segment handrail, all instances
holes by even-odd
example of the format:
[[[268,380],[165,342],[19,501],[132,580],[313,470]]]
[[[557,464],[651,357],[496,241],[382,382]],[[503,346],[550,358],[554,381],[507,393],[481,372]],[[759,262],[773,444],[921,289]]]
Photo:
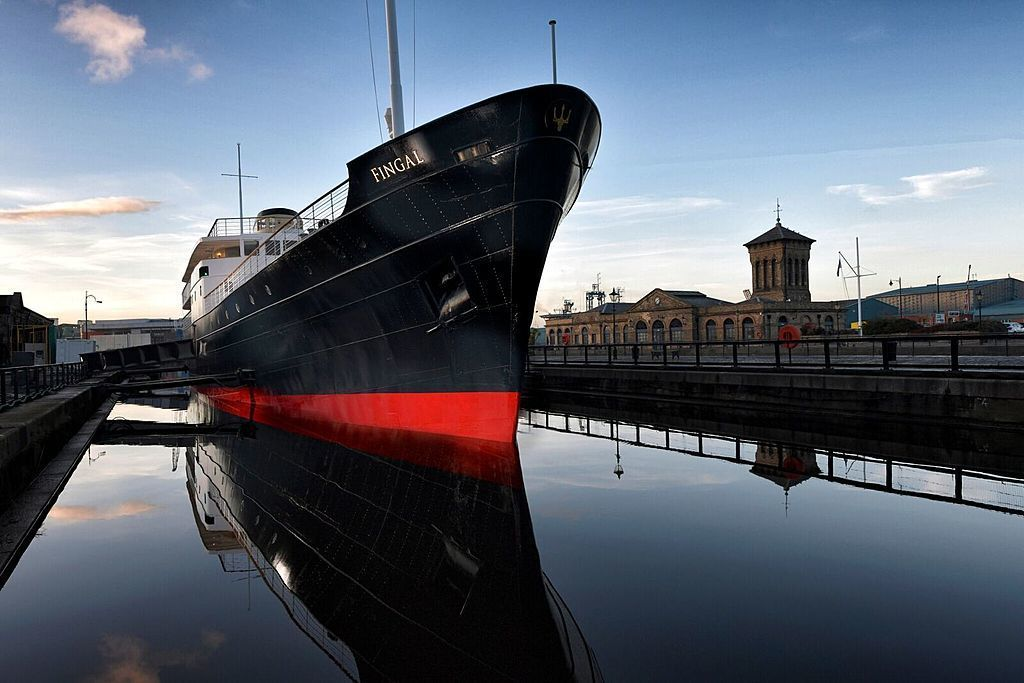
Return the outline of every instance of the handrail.
[[[89,375],[84,362],[72,363],[10,367],[0,368],[0,411],[16,406],[80,381]]]
[[[834,336],[830,337],[808,337],[798,340],[731,340],[698,342],[668,341],[558,345],[533,345],[528,347],[527,366],[567,365],[604,366],[622,365],[703,368],[741,367],[750,369],[813,368],[828,370],[840,368],[895,370],[996,370],[1024,373],[1024,336],[1000,335],[932,335],[869,337]]]
[[[205,294],[206,310],[210,311],[219,304],[235,289],[245,283],[301,240],[340,217],[344,211],[348,193],[348,178],[319,197],[270,235],[213,289]]]

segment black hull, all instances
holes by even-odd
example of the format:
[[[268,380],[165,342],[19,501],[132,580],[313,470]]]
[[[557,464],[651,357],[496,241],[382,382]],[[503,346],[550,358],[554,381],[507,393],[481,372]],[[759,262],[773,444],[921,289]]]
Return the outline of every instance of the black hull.
[[[314,232],[227,296],[216,308],[194,322],[195,370],[199,375],[255,369],[257,388],[268,395],[300,396],[385,393],[518,392],[538,285],[554,231],[575,200],[597,147],[601,127],[595,106],[583,92],[568,86],[548,85],[508,93],[438,119],[376,149],[349,163],[350,186],[345,213],[336,221]],[[382,179],[382,166],[396,157],[423,161]],[[486,151],[466,160],[466,147]]]
[[[541,572],[515,444],[491,445],[492,476],[490,481],[464,476],[438,464],[474,457],[481,443],[422,436],[374,440],[371,445],[383,454],[338,446],[258,425],[250,436],[198,437],[195,450],[187,453],[190,480],[196,488],[196,499],[213,501],[263,575],[298,624],[348,675],[364,680],[600,680],[599,667],[575,621]],[[203,525],[218,526],[212,516],[197,514],[201,535],[217,540]],[[432,468],[413,463],[427,450],[437,459]],[[205,413],[205,403],[198,402],[194,409]],[[223,417],[214,410],[206,419]]]

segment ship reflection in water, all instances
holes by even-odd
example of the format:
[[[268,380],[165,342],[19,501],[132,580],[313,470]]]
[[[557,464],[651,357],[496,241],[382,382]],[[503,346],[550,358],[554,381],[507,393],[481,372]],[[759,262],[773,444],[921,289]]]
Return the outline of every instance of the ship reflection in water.
[[[225,571],[258,572],[299,628],[352,680],[456,679],[461,680],[602,680],[596,659],[569,610],[542,571],[530,519],[516,444],[361,430],[343,436],[344,446],[293,434],[262,425],[243,425],[222,435],[200,435],[186,451],[189,493],[203,546],[218,556]],[[202,422],[238,422],[195,401],[189,411]]]

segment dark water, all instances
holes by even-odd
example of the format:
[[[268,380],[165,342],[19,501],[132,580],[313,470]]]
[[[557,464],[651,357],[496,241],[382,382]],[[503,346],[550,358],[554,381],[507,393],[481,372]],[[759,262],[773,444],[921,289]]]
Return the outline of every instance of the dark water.
[[[729,437],[688,430],[682,421],[666,430],[564,411],[523,413],[519,433],[520,483],[514,452],[484,453],[462,445],[448,451],[428,442],[369,443],[343,448],[260,428],[250,435],[201,436],[190,445],[93,445],[0,595],[0,670],[5,680],[234,680],[596,678],[595,659],[606,680],[893,678],[1019,678],[1024,660],[1024,464],[1010,455],[935,448],[840,449],[757,438],[758,429]],[[184,412],[119,405],[114,416],[171,422],[185,420]]]

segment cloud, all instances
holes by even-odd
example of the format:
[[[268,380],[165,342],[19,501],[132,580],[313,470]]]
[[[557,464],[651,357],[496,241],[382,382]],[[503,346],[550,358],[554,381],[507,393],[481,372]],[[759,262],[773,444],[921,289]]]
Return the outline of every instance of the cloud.
[[[827,193],[836,195],[847,194],[855,196],[866,204],[878,206],[913,200],[936,201],[950,198],[964,191],[978,188],[991,184],[984,180],[988,175],[988,171],[985,167],[976,166],[959,170],[902,177],[900,180],[911,185],[910,189],[905,192],[892,193],[879,186],[864,184],[851,184],[828,186]]]
[[[133,71],[133,59],[145,46],[146,30],[135,16],[123,15],[102,4],[85,5],[84,0],[77,0],[59,7],[60,19],[54,29],[72,42],[83,45],[92,57],[86,68],[92,81],[107,83],[120,81]]]
[[[114,197],[101,197],[78,200],[21,206],[17,208],[7,209],[0,209],[0,223],[15,223],[32,222],[55,218],[62,218],[90,216],[94,217],[115,214],[146,212],[161,202],[131,197]]]
[[[606,227],[608,225],[622,226],[659,220],[722,206],[726,203],[717,198],[684,196],[672,197],[655,197],[643,195],[637,195],[598,200],[580,201],[574,206],[570,218],[576,226]]]
[[[189,81],[191,82],[204,81],[213,75],[213,69],[202,62],[196,62],[189,67]]]
[[[108,520],[139,515],[154,510],[156,506],[145,501],[124,501],[117,506],[102,508],[91,506],[81,506],[59,505],[52,507],[47,519],[50,522],[76,523],[85,521]]]
[[[83,0],[75,0],[59,7],[60,18],[54,30],[65,36],[70,42],[83,45],[92,57],[86,68],[93,82],[112,83],[122,80],[133,72],[135,59],[141,56],[145,61],[188,64],[189,82],[205,80],[213,75],[213,70],[197,58],[193,51],[179,44],[172,44],[166,47],[148,48],[146,42],[147,31],[137,16],[120,14],[101,2],[89,5]]]

